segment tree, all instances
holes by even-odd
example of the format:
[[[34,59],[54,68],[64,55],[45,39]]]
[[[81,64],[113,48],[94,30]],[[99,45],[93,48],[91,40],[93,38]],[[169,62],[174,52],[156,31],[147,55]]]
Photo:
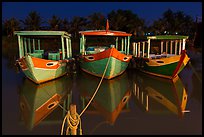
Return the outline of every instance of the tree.
[[[4,21],[3,25],[5,30],[8,37],[13,36],[14,31],[19,30],[20,30],[20,22],[16,19],[14,18],[10,18],[12,19],[6,20]]]
[[[31,11],[26,18],[25,21],[21,20],[21,23],[22,21],[25,26],[25,29],[28,30],[39,30],[41,26],[41,25],[43,22],[42,21],[42,17],[41,19],[40,14],[35,11]]]
[[[67,31],[70,29],[70,23],[66,18],[62,20],[62,30]]]
[[[79,35],[79,31],[84,30],[87,23],[86,20],[87,22],[86,18],[76,16],[72,18],[74,19],[71,20],[70,26],[70,30],[69,30],[71,34],[72,34],[74,38],[77,38]]]
[[[59,30],[60,29],[62,24],[62,20],[58,17],[54,15],[52,17],[48,22],[49,26],[50,24],[50,29],[53,30]]]
[[[141,33],[142,33],[144,26],[144,20],[140,18],[130,10],[122,10],[120,9],[115,12],[116,11],[112,11],[108,14],[108,18],[110,22],[110,28],[114,29],[112,30],[124,31],[129,33],[133,33],[135,35]]]
[[[157,19],[159,20],[154,21],[153,25],[150,27],[155,31],[156,31],[161,34],[165,32],[165,31],[170,33],[168,34],[176,34],[189,35],[193,35],[194,30],[195,32],[195,27],[194,22],[192,17],[188,15],[185,15],[182,11],[178,11],[174,13],[172,10],[168,9],[168,10],[164,12],[162,18]]]
[[[100,30],[101,29],[105,29],[105,26],[104,25],[106,21],[104,15],[102,13],[98,12],[99,13],[94,13],[88,16],[87,19],[88,25],[87,23],[87,28],[90,29],[96,29]]]

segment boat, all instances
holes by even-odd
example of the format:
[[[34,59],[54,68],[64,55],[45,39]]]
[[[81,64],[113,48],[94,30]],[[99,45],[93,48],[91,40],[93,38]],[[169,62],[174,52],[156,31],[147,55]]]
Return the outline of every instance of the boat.
[[[23,83],[20,87],[19,94],[19,106],[20,110],[21,120],[24,124],[27,129],[31,130],[38,125],[45,123],[54,123],[59,124],[66,113],[64,109],[68,110],[68,108],[70,105],[72,98],[72,91],[71,93],[72,87],[72,80],[69,76],[64,76],[54,80],[43,83],[39,85],[34,83],[28,79],[24,79]],[[52,118],[46,118],[53,114],[51,113],[55,113],[54,118],[52,115]],[[58,106],[63,106],[63,108],[62,108]],[[56,113],[54,112],[57,111]]]
[[[189,61],[190,59],[187,54],[185,49],[186,41],[188,38],[188,36],[176,35],[157,35],[155,36],[147,36],[138,39],[133,42],[133,53],[134,67],[146,73],[157,76],[170,79],[173,79],[178,76],[178,74],[182,71]]]
[[[62,31],[15,31],[14,34],[17,35],[18,39],[19,53],[19,57],[17,61],[21,69],[26,76],[28,78],[37,84],[40,84],[47,81],[52,80],[65,75],[67,72],[68,63],[72,60],[71,39],[71,35],[66,32]]]
[[[106,122],[107,120],[109,124],[113,125],[117,119],[121,112],[122,113],[129,112],[130,110],[128,107],[128,102],[131,96],[131,86],[128,80],[128,77],[125,71],[123,74],[113,79],[109,80],[108,79],[104,79],[96,95],[92,101],[90,105],[86,111],[84,111],[84,114],[88,115],[97,116],[103,117]],[[92,97],[97,87],[100,80],[100,78],[90,75],[82,71],[81,70],[80,78],[77,83],[79,86],[78,90],[80,94],[80,100],[82,108],[83,110],[87,104]]]
[[[144,111],[151,114],[158,115],[174,114],[180,118],[183,118],[185,113],[190,111],[186,108],[188,99],[188,95],[186,90],[180,78],[178,77],[175,78],[174,81],[168,79],[160,78],[162,77],[157,77],[143,73],[140,71],[131,73],[133,77],[133,94],[136,104]]]
[[[80,65],[79,65],[82,70],[92,75],[99,77],[103,77],[106,79],[111,79],[122,74],[126,69],[132,57],[129,53],[130,37],[132,34],[120,31],[109,30],[109,24],[107,19],[107,21],[106,30],[93,30],[81,31],[79,32],[80,36],[80,52],[79,59]],[[104,72],[104,77],[103,75]]]

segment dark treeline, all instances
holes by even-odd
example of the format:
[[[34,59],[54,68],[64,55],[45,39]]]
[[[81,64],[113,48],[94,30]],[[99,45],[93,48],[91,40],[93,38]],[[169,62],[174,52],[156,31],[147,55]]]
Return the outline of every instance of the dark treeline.
[[[188,39],[194,42],[196,34],[196,30],[198,30],[196,21],[190,16],[181,11],[173,12],[170,8],[162,14],[162,17],[156,20],[149,26],[146,25],[145,19],[141,18],[130,10],[124,10],[118,9],[120,10],[114,11],[114,10],[107,14],[107,18],[106,16],[99,12],[98,13],[94,13],[86,17],[82,17],[76,16],[69,20],[65,17],[66,18],[61,18],[55,15],[53,15],[49,20],[43,20],[39,13],[36,11],[32,11],[26,16],[24,20],[19,20],[14,17],[3,21],[2,28],[2,34],[12,38],[14,31],[19,30],[57,30],[66,31],[71,34],[74,40],[77,40],[79,36],[79,31],[85,30],[96,29],[100,30],[101,29],[105,29],[106,21],[108,18],[110,29],[113,30],[124,31],[128,33],[132,33],[133,37],[137,37],[142,36],[148,34],[152,35],[167,34],[178,34],[191,36]]]

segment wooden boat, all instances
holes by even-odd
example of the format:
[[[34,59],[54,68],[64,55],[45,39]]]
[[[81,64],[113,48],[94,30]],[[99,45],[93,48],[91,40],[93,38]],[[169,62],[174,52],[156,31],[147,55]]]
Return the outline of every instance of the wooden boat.
[[[95,97],[92,101],[89,107],[85,112],[86,114],[95,115],[99,115],[105,118],[110,124],[114,124],[114,123],[122,111],[123,112],[129,112],[128,105],[128,100],[130,99],[131,95],[131,88],[126,72],[123,73],[123,74],[113,79],[109,80],[105,79],[101,85]],[[80,88],[79,89],[81,99],[82,109],[85,108],[85,107],[95,91],[97,87],[100,80],[100,78],[96,77],[95,77],[84,72],[82,72],[81,77],[78,83],[78,84]]]
[[[160,77],[155,77],[151,75],[145,74],[140,72],[136,72],[138,73],[133,74],[133,90],[134,98],[138,101],[136,101],[138,105],[139,106],[144,110],[149,113],[154,114],[162,114],[160,115],[166,114],[170,114],[172,113],[176,115],[180,118],[182,118],[183,117],[185,112],[189,112],[189,110],[186,110],[186,106],[188,98],[188,95],[184,86],[180,78],[178,77],[175,78],[174,81],[168,79],[164,79]]]
[[[20,88],[19,97],[19,106],[22,120],[27,128],[31,130],[31,129],[35,127],[41,123],[48,121],[49,120],[44,120],[52,113],[59,108],[59,111],[62,110],[60,114],[61,115],[57,114],[58,118],[56,115],[54,119],[48,119],[54,122],[58,120],[57,124],[62,122],[60,118],[60,121],[58,117],[62,118],[62,113],[66,114],[66,112],[62,112],[64,111],[61,107],[59,107],[60,104],[65,108],[69,107],[71,101],[71,97],[72,81],[69,77],[65,76],[64,77],[60,77],[59,79],[54,80],[38,85],[34,83],[28,79],[25,79],[25,80]]]
[[[132,57],[133,56],[129,55],[129,51],[130,37],[133,34],[126,33],[126,32],[109,30],[108,19],[107,22],[106,30],[97,30],[81,31],[79,32],[81,37],[80,38],[80,66],[82,70],[86,72],[95,76],[102,77],[105,70],[105,74],[104,78],[106,79],[110,79],[115,77],[123,73],[126,69]],[[107,64],[107,68],[106,70],[106,66]]]
[[[141,40],[133,43],[133,54],[135,63],[137,68],[142,71],[149,74],[161,77],[170,79],[174,79],[183,69],[186,65],[190,59],[186,53],[185,46],[186,40],[189,36],[169,35],[160,35],[156,36],[148,36]],[[151,43],[149,42],[152,41]]]
[[[71,43],[70,35],[66,32],[60,31],[15,31],[14,33],[18,36],[19,54],[19,58],[17,61],[21,68],[23,72],[29,79],[38,84],[57,78],[66,74],[67,72],[67,65],[72,56]],[[61,42],[61,45],[60,42],[57,42],[58,38]],[[32,41],[32,45],[31,47],[31,43]]]

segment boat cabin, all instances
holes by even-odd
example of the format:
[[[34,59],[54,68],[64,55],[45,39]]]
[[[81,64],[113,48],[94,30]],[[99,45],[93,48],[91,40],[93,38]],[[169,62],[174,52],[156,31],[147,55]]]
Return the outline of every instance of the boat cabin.
[[[133,56],[136,57],[148,58],[151,59],[166,58],[177,55],[180,55],[182,50],[185,50],[186,40],[187,38],[188,40],[188,36],[174,35],[158,35],[156,36],[148,36],[137,41],[138,42],[133,42]]]
[[[79,33],[81,34],[80,41],[80,54],[85,55],[89,54],[93,54],[104,51],[105,50],[112,47],[116,48],[118,51],[127,55],[129,54],[129,50],[130,40],[131,34],[124,32],[120,31],[104,30],[92,30],[88,31],[80,31]]]
[[[51,60],[62,60],[67,59],[72,57],[71,40],[71,35],[66,32],[62,31],[15,31],[14,34],[16,34],[18,37],[19,51],[19,58],[21,58],[27,54],[29,54],[33,57]]]

